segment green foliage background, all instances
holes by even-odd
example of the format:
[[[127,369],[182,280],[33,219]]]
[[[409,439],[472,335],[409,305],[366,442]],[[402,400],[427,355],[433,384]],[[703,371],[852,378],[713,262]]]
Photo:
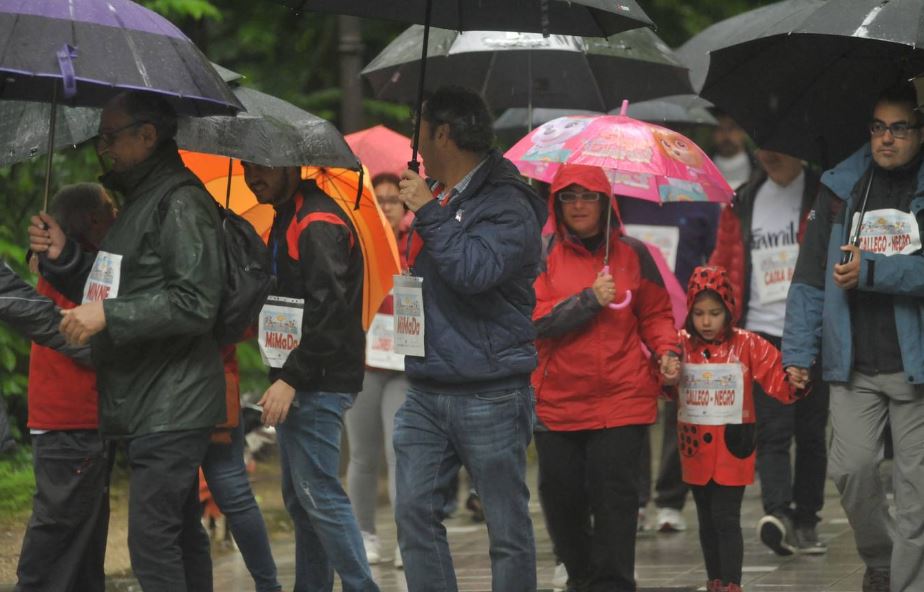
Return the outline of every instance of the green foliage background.
[[[337,25],[337,16],[320,14],[295,15],[285,7],[270,0],[141,0],[143,4],[169,18],[186,32],[212,60],[245,75],[245,84],[275,95],[339,124],[340,100]],[[44,157],[0,169],[0,256],[24,276],[34,281],[24,262],[28,218],[39,209],[43,181]],[[670,46],[677,46],[710,23],[770,2],[763,0],[639,0],[644,8],[659,26],[658,33]],[[0,324],[0,392],[17,426],[16,437],[21,439],[25,430],[26,394],[29,346],[25,341]],[[83,147],[56,153],[52,186],[53,191],[66,184],[94,179],[100,172],[91,146]],[[405,106],[365,98],[364,109],[367,124],[382,123],[409,135],[409,109]],[[407,25],[362,20],[365,64]],[[260,394],[265,386],[265,371],[253,343],[243,345],[239,354],[242,372],[242,391]]]

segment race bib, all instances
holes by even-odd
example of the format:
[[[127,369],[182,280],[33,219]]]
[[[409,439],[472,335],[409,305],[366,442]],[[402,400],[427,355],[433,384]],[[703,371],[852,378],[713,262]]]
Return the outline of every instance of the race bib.
[[[302,326],[304,307],[304,300],[274,296],[269,296],[260,313],[258,328],[258,343],[264,363],[273,368],[281,368],[291,352],[299,345],[302,334]]]
[[[640,240],[654,245],[658,248],[672,272],[675,271],[676,260],[679,244],[679,228],[675,226],[667,226],[632,224],[625,224],[624,228],[627,235]]]
[[[417,356],[425,356],[425,326],[424,307],[422,289],[423,278],[403,275],[394,275],[394,352],[399,354]]]
[[[743,372],[740,364],[735,363],[727,364],[684,364],[679,390],[678,405],[678,420],[687,423],[706,425],[740,424],[742,420],[744,389]]]
[[[119,289],[122,259],[122,255],[99,251],[86,281],[84,288],[82,303],[98,301],[110,298],[117,298]]]
[[[395,323],[393,315],[379,314],[375,315],[367,333],[366,342],[366,365],[373,368],[402,371],[404,370],[404,356],[394,352],[394,334]]]
[[[860,236],[860,250],[888,256],[898,254],[910,254],[914,253],[922,248],[920,233],[916,218],[913,214],[893,209],[881,209],[866,212],[864,216]],[[859,213],[855,213],[852,220],[850,236],[854,237],[859,218]]]
[[[786,245],[777,247],[755,250],[751,253],[754,272],[752,281],[757,281],[755,286],[760,304],[764,305],[786,300],[789,288],[794,274],[799,251],[799,245]]]

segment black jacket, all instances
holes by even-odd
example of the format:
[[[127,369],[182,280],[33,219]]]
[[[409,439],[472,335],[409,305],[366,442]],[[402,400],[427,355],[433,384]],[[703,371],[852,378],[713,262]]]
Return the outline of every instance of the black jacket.
[[[320,391],[357,393],[362,389],[364,370],[365,336],[362,325],[362,314],[364,263],[356,231],[350,219],[337,204],[311,181],[304,181],[294,197],[277,208],[270,239],[277,284],[271,295],[303,299],[304,305],[301,342],[289,355],[282,368],[270,371],[271,380],[281,379],[299,391]]]

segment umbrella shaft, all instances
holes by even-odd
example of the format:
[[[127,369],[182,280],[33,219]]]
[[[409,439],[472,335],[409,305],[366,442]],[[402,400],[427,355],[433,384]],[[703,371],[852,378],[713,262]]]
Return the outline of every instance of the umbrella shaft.
[[[53,88],[50,117],[47,155],[44,188],[43,205],[42,211],[47,211],[49,199],[53,159],[53,154],[55,143],[55,134],[57,107],[57,83],[53,81]]]
[[[849,244],[855,246],[859,246],[860,242],[862,225],[867,207],[869,195],[875,173],[874,167],[870,172],[870,175],[859,210],[859,215],[855,231]],[[842,256],[841,265],[845,264],[849,262],[851,258],[851,253],[846,253]]]
[[[421,54],[420,76],[418,82],[418,88],[416,104],[415,121],[413,136],[413,140],[412,157],[407,166],[415,172],[419,172],[419,164],[417,159],[419,142],[420,128],[420,122],[423,99],[428,49],[428,45],[432,10],[432,4],[433,0],[427,0],[426,9],[424,31]]]

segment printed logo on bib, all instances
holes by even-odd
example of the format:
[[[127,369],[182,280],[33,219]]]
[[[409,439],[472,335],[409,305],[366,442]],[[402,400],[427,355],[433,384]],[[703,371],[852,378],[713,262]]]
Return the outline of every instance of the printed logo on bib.
[[[394,275],[394,352],[400,354],[416,356],[425,356],[425,321],[422,288],[423,279],[416,276]]]
[[[625,224],[624,228],[627,235],[647,243],[653,244],[658,248],[668,265],[671,271],[674,272],[679,244],[679,228],[675,226],[666,226],[631,224]]]
[[[888,256],[898,254],[913,254],[922,248],[920,233],[916,219],[913,214],[893,209],[880,209],[866,212],[864,216],[860,236],[860,250]],[[850,235],[854,237],[860,214],[855,213],[852,220]]]
[[[83,303],[98,301],[118,297],[121,272],[122,255],[99,251],[86,281],[83,294]]]
[[[264,363],[273,368],[281,368],[292,351],[299,345],[301,338],[304,307],[304,300],[274,296],[270,296],[261,310],[258,327],[258,342]]]
[[[683,373],[679,387],[678,408],[678,420],[687,423],[706,425],[740,424],[742,420],[744,389],[743,372],[740,364],[736,363],[726,364],[684,364]]]
[[[793,277],[799,252],[799,245],[787,245],[779,247],[759,250],[752,252],[752,266],[756,273],[756,288],[761,304],[768,304],[785,300]]]

